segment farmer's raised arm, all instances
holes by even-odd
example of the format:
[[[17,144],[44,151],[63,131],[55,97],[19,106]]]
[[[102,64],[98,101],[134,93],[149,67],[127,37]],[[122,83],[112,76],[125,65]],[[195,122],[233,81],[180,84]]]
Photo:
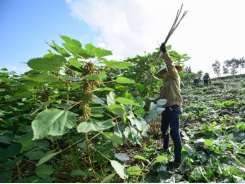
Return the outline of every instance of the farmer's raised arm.
[[[163,42],[160,47],[160,48],[163,53],[161,57],[162,58],[163,58],[167,66],[168,71],[169,75],[173,77],[174,79],[178,79],[178,72],[174,65],[174,64],[170,56],[166,50],[165,44]]]

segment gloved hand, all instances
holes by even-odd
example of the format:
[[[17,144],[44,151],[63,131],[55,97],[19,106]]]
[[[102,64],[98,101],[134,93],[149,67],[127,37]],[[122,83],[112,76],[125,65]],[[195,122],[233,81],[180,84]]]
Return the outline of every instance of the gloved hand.
[[[160,47],[160,49],[164,54],[166,51],[166,47],[164,43],[162,43]]]

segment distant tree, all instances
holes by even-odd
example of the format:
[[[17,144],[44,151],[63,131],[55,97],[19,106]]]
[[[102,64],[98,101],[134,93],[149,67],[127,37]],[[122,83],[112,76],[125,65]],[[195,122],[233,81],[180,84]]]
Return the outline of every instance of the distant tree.
[[[184,75],[182,76],[182,80],[186,82],[188,86],[189,86],[191,78],[193,77],[193,72],[192,74],[191,66],[187,66],[182,70],[184,71]]]
[[[231,71],[230,72],[233,76],[237,73],[237,69],[239,65],[237,65],[237,63],[233,61],[231,65]]]
[[[201,70],[197,72],[197,77],[201,79],[203,74],[203,70],[202,72]]]
[[[223,74],[227,75],[228,73],[229,75],[229,71],[227,67],[223,65]]]
[[[188,73],[192,72],[191,67],[192,66],[186,66],[184,69],[185,72]]]
[[[245,68],[245,57],[244,59],[243,57],[239,59],[240,73],[241,75],[242,73],[242,68]]]
[[[212,64],[213,69],[215,74],[219,77],[220,75],[220,70],[221,72],[220,66],[220,62],[216,60],[215,63]]]

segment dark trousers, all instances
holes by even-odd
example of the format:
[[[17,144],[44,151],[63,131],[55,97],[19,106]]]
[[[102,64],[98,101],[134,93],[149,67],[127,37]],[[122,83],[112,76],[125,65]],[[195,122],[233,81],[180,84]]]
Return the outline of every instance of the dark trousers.
[[[198,79],[194,79],[194,85],[198,85],[199,84],[199,80]]]
[[[166,107],[162,114],[162,121],[161,128],[163,135],[164,142],[163,147],[164,149],[168,149],[169,145],[169,138],[171,135],[174,145],[174,149],[175,161],[176,163],[180,163],[181,161],[181,157],[182,143],[180,135],[180,123],[181,107],[177,105],[172,106]],[[168,132],[169,126],[171,130]],[[170,133],[170,136],[169,136],[169,132],[171,132]]]
[[[208,80],[204,80],[204,86],[207,86],[208,88],[209,81]]]

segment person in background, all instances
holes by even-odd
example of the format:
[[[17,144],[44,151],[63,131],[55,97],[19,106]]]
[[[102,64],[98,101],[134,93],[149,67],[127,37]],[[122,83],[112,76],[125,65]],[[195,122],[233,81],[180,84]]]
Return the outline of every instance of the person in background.
[[[162,57],[166,64],[160,69],[156,75],[158,78],[165,79],[163,85],[160,90],[160,96],[155,100],[155,104],[159,99],[166,99],[167,101],[163,107],[166,109],[162,112],[161,129],[163,136],[163,147],[164,151],[167,151],[169,147],[169,139],[171,135],[174,145],[174,152],[175,158],[172,164],[171,168],[178,168],[181,162],[182,152],[182,143],[180,135],[180,116],[182,112],[181,106],[183,101],[180,92],[180,83],[181,85],[180,77],[178,73],[182,70],[182,66],[175,66],[170,56],[166,50],[166,46],[163,42],[160,47],[161,51],[163,52]],[[168,130],[170,126],[170,132]]]
[[[197,86],[199,85],[199,78],[197,77],[195,78],[194,79],[194,85]]]
[[[208,87],[210,81],[211,84],[211,80],[208,73],[204,73],[206,74],[203,76],[204,84],[204,86]]]

